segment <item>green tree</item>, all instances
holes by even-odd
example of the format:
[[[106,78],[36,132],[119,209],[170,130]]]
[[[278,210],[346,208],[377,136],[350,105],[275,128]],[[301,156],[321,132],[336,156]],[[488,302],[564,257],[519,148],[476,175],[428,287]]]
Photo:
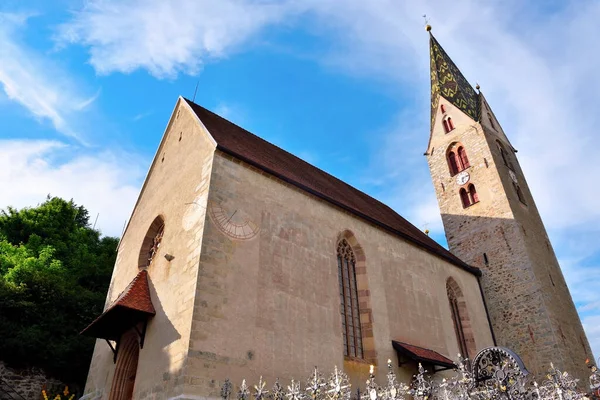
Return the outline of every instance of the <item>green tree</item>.
[[[48,197],[45,202],[36,207],[17,210],[10,207],[0,213],[0,338],[0,355],[3,361],[18,367],[33,366],[42,368],[48,373],[67,382],[81,385],[85,380],[95,340],[77,334],[102,312],[106,293],[116,256],[117,238],[101,237],[99,232],[90,227],[88,211],[83,207],[56,197]]]

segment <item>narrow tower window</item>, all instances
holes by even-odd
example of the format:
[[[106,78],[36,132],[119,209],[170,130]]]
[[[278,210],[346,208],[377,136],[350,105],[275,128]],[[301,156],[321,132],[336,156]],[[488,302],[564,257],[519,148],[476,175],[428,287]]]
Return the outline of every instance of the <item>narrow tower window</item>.
[[[484,263],[487,267],[489,265],[489,261],[488,257],[486,253],[483,253],[483,257]]]
[[[475,204],[475,203],[479,202],[478,195],[474,184],[470,184],[472,185],[469,185],[469,197],[471,201],[471,204]]]
[[[456,154],[452,151],[448,153],[448,161],[451,175],[453,176],[459,172],[459,169]]]
[[[459,160],[462,168],[461,169],[461,170],[464,169],[471,167],[470,166],[464,147],[460,146],[457,151]]]
[[[445,119],[442,121],[445,132],[446,133],[450,132],[450,130],[451,130],[449,126],[448,121],[449,120]]]
[[[459,192],[463,208],[466,208],[470,206],[471,205],[471,201],[469,195],[469,193],[463,188],[461,188]]]
[[[445,105],[442,104],[440,107],[440,109],[442,113],[446,113],[446,110]]]
[[[454,129],[454,125],[452,119],[453,118],[448,117],[447,120],[448,125],[449,129],[449,131],[453,130]]]
[[[490,125],[493,129],[496,129],[495,125],[493,121],[492,115],[488,112],[487,114]]]
[[[342,327],[344,347],[344,355],[350,357],[363,358],[362,334],[359,313],[358,295],[355,270],[356,260],[354,253],[348,242],[344,239],[339,242],[337,250],[339,287],[340,299],[340,311],[342,318]]]
[[[527,203],[525,202],[523,193],[519,185],[518,184],[513,182],[513,186],[515,190],[519,200],[522,204],[526,205]]]

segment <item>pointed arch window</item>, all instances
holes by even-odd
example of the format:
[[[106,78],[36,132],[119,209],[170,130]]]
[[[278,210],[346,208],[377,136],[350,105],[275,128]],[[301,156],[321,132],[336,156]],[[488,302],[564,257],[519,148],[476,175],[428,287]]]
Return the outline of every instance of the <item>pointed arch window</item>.
[[[459,147],[457,151],[458,157],[459,160],[462,168],[461,169],[461,170],[470,167],[470,166],[466,152],[463,146]]]
[[[356,266],[356,257],[351,247],[347,241],[344,239],[339,242],[337,249],[338,271],[340,302],[340,311],[342,319],[342,327],[344,347],[344,355],[357,358],[364,358],[363,349],[357,286],[355,266]]]
[[[470,321],[468,314],[465,300],[461,289],[453,278],[449,278],[446,284],[448,300],[450,305],[451,314],[454,327],[460,352],[463,357],[467,358],[475,353],[476,347]]]

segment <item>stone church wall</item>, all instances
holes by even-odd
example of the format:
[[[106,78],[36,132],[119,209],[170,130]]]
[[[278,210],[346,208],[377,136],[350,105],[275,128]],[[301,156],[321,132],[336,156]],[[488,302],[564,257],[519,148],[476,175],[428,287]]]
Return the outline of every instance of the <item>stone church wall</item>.
[[[158,252],[148,270],[151,294],[157,314],[149,321],[144,346],[140,351],[134,394],[134,399],[167,399],[181,394],[183,388],[201,245],[207,194],[215,145],[188,106],[180,101],[174,111],[173,115],[152,165],[147,179],[121,242],[107,300],[107,305],[111,303],[138,273],[138,263],[142,242],[150,225],[157,216],[163,216],[165,223],[164,235]],[[112,352],[104,340],[97,340],[86,387],[89,398],[108,399],[115,367]],[[164,257],[167,253],[175,257],[170,262]]]
[[[493,344],[476,276],[452,264],[300,190],[218,151],[214,160],[209,197],[209,210],[216,205],[256,223],[260,228],[260,234],[251,240],[233,240],[221,232],[207,213],[201,253],[185,389],[186,395],[218,396],[219,386],[227,377],[237,384],[245,377],[253,383],[261,375],[272,385],[277,376],[286,382],[291,378],[304,380],[315,364],[327,372],[337,365],[349,373],[354,383],[363,385],[371,362],[375,362],[377,374],[383,377],[387,359],[398,360],[390,342],[394,339],[433,349],[454,359],[459,351],[446,290],[446,281],[452,276],[464,293],[477,350]],[[341,237],[360,246],[365,265],[356,265],[361,310],[368,306],[370,313],[360,315],[362,322],[369,321],[373,330],[363,333],[365,354],[373,359],[366,362],[344,359],[338,287],[336,244]],[[401,379],[408,381],[413,370],[408,366],[397,371]]]

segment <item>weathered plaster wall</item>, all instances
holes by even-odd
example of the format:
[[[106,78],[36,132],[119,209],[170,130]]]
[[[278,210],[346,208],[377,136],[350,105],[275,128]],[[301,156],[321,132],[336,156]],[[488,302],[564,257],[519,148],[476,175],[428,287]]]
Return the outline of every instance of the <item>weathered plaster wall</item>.
[[[140,352],[134,395],[135,399],[162,399],[176,396],[182,392],[183,388],[193,309],[210,174],[215,145],[195,116],[184,102],[178,102],[170,122],[151,168],[146,182],[120,245],[107,300],[107,305],[114,300],[138,272],[138,261],[141,245],[149,226],[157,216],[161,215],[165,221],[164,236],[158,253],[148,270],[152,300],[157,314],[148,324],[144,347]],[[113,354],[104,340],[97,340],[86,386],[86,393],[107,400],[114,372]],[[176,257],[170,262],[163,256],[168,253]]]

